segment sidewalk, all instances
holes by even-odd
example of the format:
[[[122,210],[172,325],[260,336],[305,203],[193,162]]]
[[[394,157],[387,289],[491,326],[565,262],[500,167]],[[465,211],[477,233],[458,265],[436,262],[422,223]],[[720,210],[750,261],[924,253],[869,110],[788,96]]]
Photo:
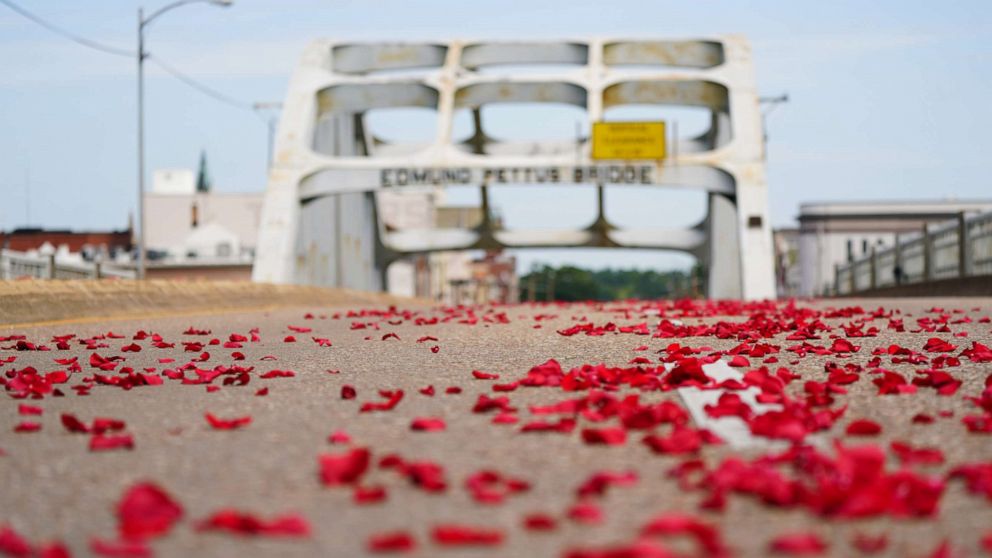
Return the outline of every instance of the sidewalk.
[[[308,286],[264,284],[244,282],[205,282],[156,280],[142,281],[105,280],[99,281],[19,280],[15,281],[0,281],[0,328],[26,324],[89,321],[184,314],[208,314],[232,310],[262,310],[291,306],[314,305],[425,304],[429,302],[395,297],[386,294]]]

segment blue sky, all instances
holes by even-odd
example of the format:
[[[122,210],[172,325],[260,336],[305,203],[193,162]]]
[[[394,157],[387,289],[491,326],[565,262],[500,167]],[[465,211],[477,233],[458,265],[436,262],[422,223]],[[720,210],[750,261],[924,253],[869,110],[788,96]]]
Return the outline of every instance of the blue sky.
[[[417,0],[237,0],[231,9],[195,4],[167,14],[150,29],[148,51],[212,87],[246,103],[281,100],[296,60],[309,39],[563,38],[596,36],[675,37],[743,33],[753,42],[759,91],[765,96],[788,92],[792,101],[769,116],[769,181],[773,224],[789,225],[803,201],[896,198],[915,199],[992,197],[985,166],[992,127],[992,2],[748,0],[651,1]],[[0,5],[0,230],[27,223],[26,184],[30,186],[30,225],[103,229],[123,226],[135,203],[135,62],[90,50],[48,32]],[[265,126],[251,111],[217,103],[151,65],[147,67],[147,168],[195,166],[201,149],[206,149],[216,188],[228,191],[261,191],[265,185]],[[136,10],[140,4],[150,11],[163,3],[122,0],[18,0],[23,7],[82,36],[127,49],[134,47]],[[495,199],[512,227],[581,225],[592,208],[592,190],[573,191],[564,201],[559,191],[498,191]],[[617,192],[610,195],[610,213],[623,224],[689,224],[703,215],[702,197],[686,194]],[[668,267],[687,263],[683,256],[650,252],[571,251],[521,252],[524,268],[535,260],[601,266]],[[549,118],[568,125],[570,115]]]

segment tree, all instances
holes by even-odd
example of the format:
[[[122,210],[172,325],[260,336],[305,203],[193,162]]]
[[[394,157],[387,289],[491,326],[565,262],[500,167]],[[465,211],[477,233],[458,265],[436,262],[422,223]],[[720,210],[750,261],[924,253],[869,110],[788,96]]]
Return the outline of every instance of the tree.
[[[564,266],[556,268],[545,265],[533,269],[521,278],[521,300],[530,300],[545,301],[551,299],[561,301],[642,299],[646,300],[671,297],[683,297],[691,294],[684,290],[690,285],[689,272],[683,271],[660,272],[651,270],[643,271],[634,269],[622,270],[609,269],[593,271],[572,266]],[[530,290],[534,290],[533,297]]]
[[[211,185],[211,181],[208,173],[206,156],[205,151],[201,150],[201,155],[199,165],[196,187],[196,192],[209,192]]]

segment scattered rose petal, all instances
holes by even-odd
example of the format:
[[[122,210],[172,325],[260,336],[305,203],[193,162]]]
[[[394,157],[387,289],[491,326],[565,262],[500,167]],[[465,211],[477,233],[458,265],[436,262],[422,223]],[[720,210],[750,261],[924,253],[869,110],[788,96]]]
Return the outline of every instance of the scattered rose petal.
[[[246,426],[252,422],[252,418],[249,416],[239,417],[231,419],[221,419],[208,412],[204,416],[212,428],[220,430],[228,430],[237,429]]]
[[[138,539],[104,540],[106,539],[93,538],[90,542],[90,550],[96,555],[111,558],[149,558],[153,556],[153,552],[151,548],[145,541]]]
[[[325,486],[335,486],[355,483],[362,477],[367,470],[370,462],[371,454],[367,448],[355,448],[342,454],[323,454],[319,455],[320,477]]]
[[[44,410],[40,407],[24,404],[18,404],[18,414],[23,415],[42,415]]]
[[[533,513],[526,516],[525,517],[523,522],[524,528],[530,531],[549,531],[557,528],[557,522],[552,516],[541,513]]]
[[[865,419],[860,419],[850,422],[846,429],[846,434],[850,436],[875,436],[881,433],[882,429],[880,425],[873,421]]]
[[[372,535],[367,542],[367,547],[370,552],[377,553],[400,553],[413,551],[416,547],[415,539],[408,533],[404,531],[395,531]]]
[[[95,434],[90,438],[89,447],[89,451],[104,451],[118,449],[127,449],[129,450],[134,448],[134,442],[131,434],[106,435],[104,434]]]
[[[40,423],[27,421],[21,421],[14,427],[13,431],[16,433],[32,433],[40,431],[42,429],[42,425]]]
[[[783,554],[793,556],[803,556],[820,555],[826,551],[827,546],[818,535],[811,533],[797,533],[791,534],[781,535],[773,539],[770,544],[770,548],[773,553]]]
[[[122,537],[135,538],[157,537],[166,534],[183,515],[183,508],[167,493],[162,488],[152,483],[144,482],[135,485],[128,489],[118,503],[117,508],[118,527]]]
[[[443,419],[435,417],[420,417],[412,420],[410,427],[411,430],[418,431],[426,431],[430,432],[437,431],[442,431],[446,429],[446,424]]]
[[[435,527],[432,531],[432,538],[436,544],[444,546],[495,546],[503,543],[504,534],[499,530],[456,524],[443,524]]]
[[[294,537],[308,537],[311,531],[308,521],[301,516],[294,514],[289,514],[268,519],[262,519],[250,513],[232,509],[223,509],[197,523],[196,528],[200,531],[223,531],[243,535],[248,535]]]

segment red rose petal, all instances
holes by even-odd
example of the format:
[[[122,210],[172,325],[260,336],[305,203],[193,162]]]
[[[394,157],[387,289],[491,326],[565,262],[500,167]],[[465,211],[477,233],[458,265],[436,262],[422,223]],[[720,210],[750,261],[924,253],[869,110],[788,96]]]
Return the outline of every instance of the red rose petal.
[[[580,502],[573,505],[567,512],[567,516],[575,522],[586,524],[595,524],[602,523],[603,519],[602,511],[599,506],[591,502]]]
[[[483,470],[470,475],[465,482],[465,486],[475,501],[481,504],[498,504],[503,502],[508,496],[529,490],[531,485],[525,480],[511,477],[492,470]]]
[[[16,558],[29,558],[33,553],[32,548],[29,542],[9,525],[0,525],[0,554],[2,554]]]
[[[353,490],[353,501],[357,504],[366,504],[379,503],[385,501],[387,498],[387,492],[384,486],[356,486]]]
[[[987,554],[992,555],[992,531],[988,531],[980,540],[980,545],[983,551]]]
[[[94,538],[90,542],[90,550],[96,555],[111,558],[150,558],[154,555],[152,549],[143,540],[137,539],[107,540]]]
[[[404,397],[404,390],[382,390],[378,394],[387,400],[383,402],[366,402],[361,405],[360,412],[385,411],[389,411],[395,408]]]
[[[827,546],[818,535],[811,533],[797,533],[791,534],[781,535],[772,540],[770,544],[770,548],[772,552],[794,556],[821,555],[827,548]]]
[[[443,524],[435,527],[432,531],[432,537],[436,544],[444,546],[495,546],[501,544],[504,538],[502,531],[479,527],[456,524]]]
[[[850,436],[875,436],[881,433],[882,429],[880,425],[873,421],[865,419],[860,419],[850,422],[846,429],[846,434]]]
[[[734,367],[746,367],[750,366],[749,360],[743,356],[737,355],[732,358],[728,363],[729,366]]]
[[[18,404],[18,414],[23,415],[42,415],[44,410],[40,407],[24,404]]]
[[[888,537],[885,533],[875,536],[868,535],[863,533],[856,533],[851,543],[853,547],[863,554],[875,554],[884,551],[888,545]]]
[[[298,537],[306,537],[310,535],[311,529],[307,520],[301,516],[294,514],[289,514],[266,520],[249,513],[233,509],[224,509],[197,523],[196,529],[200,531],[223,531],[243,535],[248,535]]]
[[[446,429],[446,424],[443,419],[434,417],[420,417],[412,420],[410,427],[411,430],[418,431],[427,431],[431,432],[436,431],[442,431]]]
[[[367,548],[370,552],[377,553],[391,553],[410,552],[416,548],[416,543],[414,538],[408,533],[404,531],[381,533],[373,535],[368,539]]]
[[[13,430],[16,433],[32,433],[40,431],[42,429],[42,425],[40,423],[27,421],[22,421],[16,425]]]
[[[89,447],[89,451],[102,451],[118,449],[133,449],[134,445],[132,434],[109,435],[99,434],[95,434],[90,438]]]
[[[525,529],[532,531],[549,531],[557,528],[557,521],[549,515],[541,513],[534,513],[525,516],[523,523]]]
[[[117,506],[118,529],[123,537],[134,538],[155,537],[168,533],[172,526],[183,516],[183,508],[168,494],[155,484],[145,482],[133,486],[127,490]]]
[[[654,518],[641,529],[642,536],[658,536],[685,535],[695,540],[700,550],[699,556],[720,557],[730,556],[731,553],[724,543],[719,530],[714,526],[693,516],[674,512],[660,515]]]
[[[603,444],[604,445],[623,445],[626,441],[627,435],[625,430],[621,428],[606,428],[598,429],[588,428],[582,430],[582,437],[584,442],[591,445]]]
[[[356,483],[368,469],[371,455],[367,448],[356,448],[342,454],[323,454],[319,455],[320,477],[325,486],[335,486]]]
[[[914,448],[907,444],[898,441],[894,441],[889,445],[893,452],[904,465],[938,465],[944,463],[944,455],[938,448]]]
[[[230,419],[221,419],[208,412],[204,416],[212,428],[220,430],[230,430],[239,428],[247,425],[252,422],[251,416],[247,416]]]

